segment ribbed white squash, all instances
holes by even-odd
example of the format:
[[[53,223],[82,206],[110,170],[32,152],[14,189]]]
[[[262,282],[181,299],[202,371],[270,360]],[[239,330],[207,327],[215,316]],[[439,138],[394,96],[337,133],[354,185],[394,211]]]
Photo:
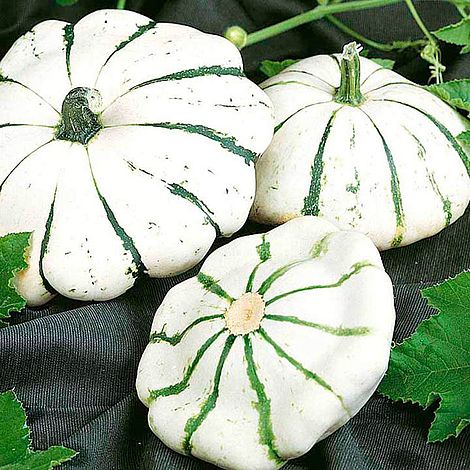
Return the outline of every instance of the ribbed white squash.
[[[30,268],[17,279],[17,288],[32,306],[45,303],[55,291],[72,298],[104,300],[117,296],[133,285],[138,275],[167,276],[186,270],[203,258],[217,234],[229,236],[244,224],[253,200],[255,187],[254,160],[267,146],[272,136],[273,120],[271,102],[260,89],[244,77],[240,53],[229,41],[178,24],[158,24],[143,16],[129,11],[103,10],[88,15],[74,26],[60,21],[44,21],[19,39],[0,63],[0,233],[33,231]]]
[[[239,238],[211,254],[204,263],[198,276],[181,283],[168,292],[155,317],[149,344],[142,357],[137,376],[137,388],[140,399],[149,407],[149,424],[154,433],[168,446],[178,452],[192,455],[227,469],[265,470],[277,468],[288,460],[306,453],[314,444],[346,423],[364,404],[375,390],[387,367],[395,316],[392,285],[383,268],[379,254],[370,239],[357,232],[340,231],[324,219],[313,217],[299,217],[267,233]]]
[[[305,59],[287,68],[261,85],[274,103],[277,125],[273,141],[257,164],[257,192],[251,216],[257,222],[279,224],[299,215],[321,215],[345,229],[356,229],[368,235],[380,249],[402,246],[435,234],[459,218],[467,207],[470,196],[470,159],[455,137],[469,125],[455,110],[421,87],[365,58],[357,58],[356,45],[352,44],[345,47],[345,55],[321,55]]]

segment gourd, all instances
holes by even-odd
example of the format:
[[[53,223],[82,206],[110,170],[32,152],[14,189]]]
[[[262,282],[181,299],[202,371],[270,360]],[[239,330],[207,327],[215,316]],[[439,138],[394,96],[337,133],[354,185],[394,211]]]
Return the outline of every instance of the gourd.
[[[167,446],[180,453],[189,454],[227,469],[276,469],[289,459],[300,456],[355,415],[373,393],[386,370],[395,318],[392,285],[383,268],[378,251],[370,240],[359,232],[341,231],[322,218],[308,216],[294,219],[267,233],[239,238],[212,253],[206,260],[197,276],[183,282],[170,290],[155,315],[149,343],[140,362],[136,383],[139,397],[150,409],[148,418],[151,429]]]
[[[156,277],[173,275],[191,267],[201,260],[217,235],[229,236],[240,228],[247,218],[255,190],[254,162],[271,140],[273,129],[273,110],[268,97],[244,76],[241,57],[236,47],[223,38],[203,33],[187,26],[154,22],[142,15],[128,11],[102,10],[86,16],[75,25],[53,20],[41,23],[17,40],[0,64],[0,235],[12,232],[33,232],[28,269],[16,279],[16,287],[32,306],[42,304],[55,292],[81,300],[106,300],[121,294],[141,275]]]
[[[382,68],[371,60],[358,56],[357,44],[345,45],[343,55],[320,55],[302,60],[261,84],[274,103],[276,118],[275,134],[272,142],[257,164],[257,192],[251,215],[255,221],[268,224],[279,224],[299,215],[321,215],[345,229],[356,229],[368,235],[380,250],[406,245],[434,234],[456,221],[463,213],[470,199],[470,160],[466,149],[454,138],[469,125],[456,111],[426,90],[392,71]]]

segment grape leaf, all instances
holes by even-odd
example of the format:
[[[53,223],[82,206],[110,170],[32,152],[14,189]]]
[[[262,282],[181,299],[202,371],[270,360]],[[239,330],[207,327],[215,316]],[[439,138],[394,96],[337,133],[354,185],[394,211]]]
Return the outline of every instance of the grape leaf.
[[[31,449],[30,431],[26,423],[26,417],[25,410],[13,391],[8,391],[0,394],[0,470],[48,470],[60,464],[73,458],[78,452],[61,446],[55,446],[43,451],[35,451]]]
[[[27,305],[25,301],[16,291],[12,283],[15,274],[28,267],[24,257],[29,244],[31,233],[17,233],[15,234],[9,234],[0,238],[0,327],[7,326],[7,324],[1,320],[9,317],[9,313],[13,311],[19,311]]]
[[[465,46],[461,51],[461,53],[466,53],[470,51],[470,18],[466,17],[459,22],[455,24],[448,25],[437,30],[432,33],[441,40],[450,43],[458,45]]]
[[[263,73],[269,78],[276,75],[286,68],[298,62],[300,60],[287,59],[281,62],[278,61],[264,60],[261,63],[259,70]]]
[[[470,129],[459,134],[457,137],[460,140],[465,144],[470,145]]]
[[[371,60],[379,65],[383,68],[392,70],[395,64],[395,61],[390,59],[372,58],[369,59]]]
[[[470,422],[470,272],[463,272],[454,278],[432,287],[422,290],[422,294],[431,306],[437,309],[439,313],[422,322],[412,336],[392,349],[389,368],[379,388],[379,392],[393,400],[410,401],[426,408],[438,400],[440,401],[428,434],[428,442],[442,441],[451,436],[457,436]]]
[[[464,110],[470,111],[470,79],[458,79],[460,80],[455,80],[427,86],[425,88],[437,96],[441,99],[454,106]]]

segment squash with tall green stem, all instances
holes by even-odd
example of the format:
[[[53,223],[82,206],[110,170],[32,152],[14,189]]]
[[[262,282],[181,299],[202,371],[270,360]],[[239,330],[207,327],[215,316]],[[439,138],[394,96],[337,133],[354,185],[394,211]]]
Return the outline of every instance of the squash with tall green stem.
[[[370,236],[378,248],[382,250],[406,245],[436,233],[455,221],[462,215],[470,200],[470,157],[455,137],[468,127],[468,122],[456,111],[423,88],[359,55],[359,47],[353,42],[345,46],[342,54],[316,56],[297,62],[260,85],[275,103],[276,125],[273,141],[256,164],[257,191],[251,217],[260,223],[279,224],[301,215],[321,215],[345,229],[356,229]]]

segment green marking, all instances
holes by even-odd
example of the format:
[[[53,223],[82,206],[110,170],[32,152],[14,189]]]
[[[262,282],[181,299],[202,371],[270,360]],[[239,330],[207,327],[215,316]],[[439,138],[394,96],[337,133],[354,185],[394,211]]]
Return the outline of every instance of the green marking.
[[[121,240],[124,249],[131,254],[136,269],[131,271],[133,277],[136,278],[141,275],[145,274],[147,270],[137,249],[131,237],[126,232],[122,226],[120,225],[106,200],[99,190],[98,186],[93,173],[89,153],[87,147],[87,152],[91,174],[94,186],[105,211],[106,215],[116,234]]]
[[[394,85],[405,85],[412,86],[418,88],[423,89],[422,87],[414,83],[404,82],[390,82],[373,89],[366,92],[365,94],[368,94],[383,88]],[[382,70],[387,70],[385,69],[378,69],[375,71]]]
[[[452,219],[452,210],[451,201],[447,198],[445,198],[441,192],[435,179],[434,172],[430,171],[425,164],[425,169],[427,177],[430,182],[434,192],[440,199],[442,204],[443,210],[445,217],[445,226],[447,227],[450,223]],[[422,143],[419,138],[406,128],[404,128],[417,144],[418,150],[417,154],[420,159],[426,163],[426,151]]]
[[[327,101],[315,103],[307,105],[302,108],[301,108],[289,116],[283,121],[277,125],[274,129],[274,134],[278,131],[283,127],[285,123],[298,114],[306,109],[308,109],[314,106],[330,103],[332,102],[332,99]]]
[[[405,230],[405,219],[399,180],[393,156],[387,144],[383,135],[370,116],[362,110],[361,110],[368,118],[377,132],[382,142],[384,150],[386,155],[391,177],[391,189],[396,221],[396,231],[393,239],[391,243],[391,247],[399,247],[403,239],[403,235]]]
[[[212,66],[207,66],[185,70],[177,72],[157,78],[145,81],[132,87],[126,94],[131,91],[155,83],[170,81],[175,81],[190,78],[215,75],[216,76],[225,76],[246,77],[242,69],[235,67],[225,67],[217,65]]]
[[[349,279],[356,274],[360,272],[363,268],[368,267],[374,267],[376,266],[367,261],[364,261],[353,264],[350,272],[342,275],[335,283],[323,285],[314,285],[296,289],[276,296],[266,302],[266,306],[270,305],[280,299],[293,294],[300,292],[318,289],[331,288],[335,288],[340,286]]]
[[[354,124],[352,126],[352,134],[350,140],[350,150],[351,150],[356,147],[355,146],[356,130]]]
[[[286,71],[286,73],[297,73],[307,75],[316,79],[322,82],[332,89],[335,89],[335,87],[330,83],[316,75],[310,72],[308,72],[304,70],[297,70],[294,69]]]
[[[46,290],[52,293],[56,292],[54,288],[51,286],[44,273],[43,266],[43,261],[44,257],[47,252],[49,242],[50,238],[51,229],[54,215],[54,209],[57,191],[57,186],[54,193],[47,220],[46,221],[45,232],[41,244],[40,254],[39,261],[39,273],[42,280],[44,286]]]
[[[356,194],[359,192],[360,188],[360,181],[358,173],[357,168],[354,169],[355,173],[355,184],[350,184],[346,186],[346,191]]]
[[[311,182],[308,196],[304,200],[304,206],[301,212],[304,215],[311,215],[318,216],[320,211],[319,203],[321,188],[321,179],[324,167],[323,156],[326,144],[332,128],[335,117],[339,109],[337,109],[332,114],[327,124],[319,145],[311,170]]]
[[[184,430],[186,435],[183,442],[183,448],[187,454],[191,454],[192,447],[191,442],[191,438],[207,417],[210,412],[215,408],[219,393],[219,388],[223,367],[236,338],[234,335],[229,335],[226,341],[215,372],[213,390],[202,406],[199,413],[189,419],[186,423]]]
[[[349,415],[350,413],[344,402],[343,398],[335,392],[333,388],[323,379],[317,374],[307,369],[299,362],[291,356],[272,339],[263,328],[259,328],[258,332],[263,339],[269,344],[270,344],[278,355],[280,357],[286,360],[307,378],[314,381],[319,385],[325,389],[333,394],[340,402],[342,407]]]
[[[228,294],[218,283],[215,279],[210,276],[200,272],[197,277],[197,279],[202,285],[206,290],[218,296],[218,297],[226,299],[230,304],[234,302],[235,299]]]
[[[441,123],[431,115],[409,104],[389,99],[382,99],[373,101],[383,101],[390,102],[403,105],[413,109],[423,115],[431,121],[439,130],[446,138],[460,157],[466,169],[469,176],[470,176],[470,159],[469,157],[448,129]]]
[[[67,73],[70,83],[72,83],[71,78],[71,72],[70,61],[71,49],[74,42],[74,26],[71,24],[66,24],[63,29],[64,33],[63,33],[65,45],[65,51],[66,61]]]
[[[340,327],[334,327],[327,325],[306,321],[294,316],[287,316],[271,314],[266,314],[264,318],[275,321],[286,322],[298,325],[310,327],[336,336],[362,336],[370,334],[370,329],[367,327],[354,327],[350,328]]]
[[[258,376],[253,356],[253,351],[251,339],[248,335],[244,335],[245,351],[245,358],[247,362],[247,374],[252,388],[256,393],[258,401],[253,403],[254,408],[256,409],[259,415],[259,420],[258,431],[260,443],[268,448],[268,457],[281,466],[284,461],[280,458],[279,453],[276,447],[271,416],[271,402],[266,393],[265,388]]]
[[[27,86],[22,83],[8,77],[4,76],[3,76],[0,71],[0,83],[10,83],[18,85],[26,89],[34,94],[53,109],[56,113],[60,114],[58,110],[39,94]],[[5,125],[0,125],[0,127],[2,127],[10,125],[25,125],[23,124],[7,124]],[[42,125],[39,127],[54,127],[52,126],[42,126]]]
[[[36,148],[19,161],[6,176],[2,182],[0,184],[0,192],[1,192],[4,186],[7,181],[23,162],[31,156],[36,152],[47,145],[53,141],[54,140],[50,140]]]
[[[184,373],[183,379],[178,383],[156,390],[151,390],[148,401],[150,402],[160,397],[164,397],[178,394],[185,390],[189,385],[189,381],[198,364],[210,346],[227,330],[224,328],[209,338],[201,347],[197,352],[195,357]]]
[[[251,151],[237,144],[235,138],[222,133],[202,125],[181,123],[160,122],[162,123],[151,123],[131,124],[127,124],[111,126],[104,126],[108,128],[128,126],[139,126],[163,128],[173,130],[178,130],[193,134],[197,134],[217,142],[221,147],[229,151],[231,153],[243,157],[247,165],[256,162],[258,155]]]
[[[149,23],[139,26],[136,31],[125,40],[118,44],[113,52],[108,58],[106,62],[108,62],[112,55],[122,49],[130,43],[148,31],[152,29],[156,26],[156,22],[154,21],[150,21]]]
[[[180,197],[187,200],[193,204],[199,209],[206,215],[206,219],[214,229],[216,233],[216,236],[220,236],[221,232],[220,228],[213,218],[214,214],[203,201],[202,202],[199,198],[179,184],[173,183],[168,183],[162,180],[164,182],[171,193]]]
[[[289,80],[285,81],[281,81],[269,84],[269,85],[261,87],[264,90],[268,89],[275,86],[282,86],[286,85],[295,84],[304,86],[316,89],[317,90],[322,91],[321,89],[313,85],[305,83],[300,81],[294,80]]]
[[[312,248],[308,257],[298,260],[292,262],[277,269],[269,276],[263,282],[258,290],[259,295],[264,295],[276,280],[278,279],[289,271],[297,266],[316,258],[327,252],[328,239],[331,233],[325,236],[315,244]]]
[[[249,277],[246,288],[245,292],[252,292],[254,280],[258,269],[259,269],[260,265],[267,261],[271,257],[270,248],[270,244],[265,238],[267,234],[262,234],[262,240],[261,244],[256,247],[256,248],[260,261],[254,268]]]
[[[173,346],[177,345],[181,341],[188,331],[189,331],[195,326],[201,323],[215,319],[223,319],[225,315],[221,314],[215,314],[213,315],[204,316],[198,318],[189,325],[181,332],[176,333],[172,336],[167,336],[163,328],[161,332],[157,333],[155,332],[150,335],[150,343],[164,342],[168,343]]]

